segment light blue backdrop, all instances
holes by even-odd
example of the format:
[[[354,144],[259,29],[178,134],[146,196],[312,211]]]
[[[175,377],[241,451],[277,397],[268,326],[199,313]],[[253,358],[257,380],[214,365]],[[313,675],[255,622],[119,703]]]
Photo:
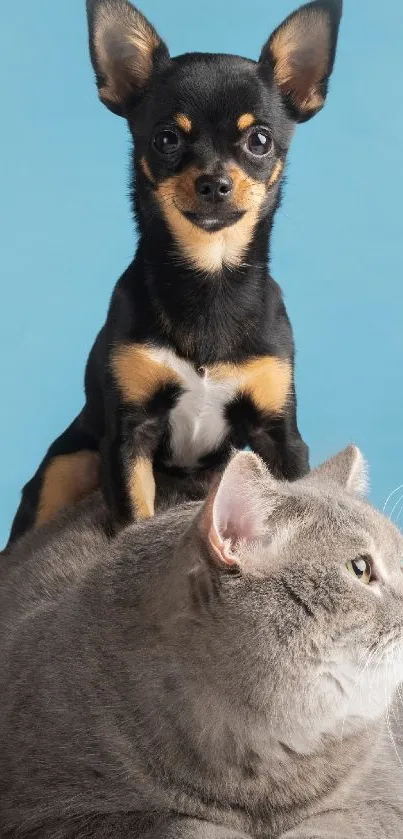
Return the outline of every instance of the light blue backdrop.
[[[84,0],[6,3],[1,13],[1,162],[2,176],[0,220],[1,240],[0,375],[2,400],[0,416],[0,546],[5,540],[22,484],[33,473],[48,444],[70,421],[82,404],[83,365],[95,334],[101,324],[114,283],[132,256],[134,241],[127,194],[128,140],[124,122],[98,104],[87,52]],[[298,130],[291,153],[284,205],[274,230],[273,273],[283,288],[296,335],[300,426],[311,447],[313,463],[355,440],[371,462],[372,498],[381,505],[389,492],[403,481],[402,442],[403,410],[401,363],[403,351],[402,311],[403,179],[402,151],[403,113],[401,105],[403,6],[399,0],[346,0],[337,64],[325,112]],[[288,0],[206,0],[202,2],[143,0],[142,7],[167,41],[173,54],[189,50],[233,52],[257,58],[261,44],[275,25],[299,3]]]

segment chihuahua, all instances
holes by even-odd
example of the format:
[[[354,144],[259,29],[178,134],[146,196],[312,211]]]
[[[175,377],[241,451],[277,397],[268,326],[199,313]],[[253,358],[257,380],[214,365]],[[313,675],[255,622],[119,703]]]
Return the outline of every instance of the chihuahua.
[[[100,100],[114,113],[127,119],[133,142],[133,204],[139,235],[136,256],[115,286],[105,324],[92,347],[85,374],[85,406],[77,418],[51,446],[34,477],[25,485],[10,536],[9,545],[30,528],[53,518],[58,511],[101,485],[116,525],[154,515],[156,475],[167,473],[179,481],[190,474],[214,474],[226,461],[232,448],[251,447],[277,476],[293,481],[308,472],[308,450],[298,431],[294,379],[294,349],[292,332],[280,289],[268,273],[271,228],[280,200],[286,157],[295,126],[311,118],[323,108],[333,67],[342,8],[342,0],[317,0],[299,8],[278,27],[264,45],[258,62],[232,55],[189,53],[173,58],[150,22],[126,0],[87,0],[89,44]]]

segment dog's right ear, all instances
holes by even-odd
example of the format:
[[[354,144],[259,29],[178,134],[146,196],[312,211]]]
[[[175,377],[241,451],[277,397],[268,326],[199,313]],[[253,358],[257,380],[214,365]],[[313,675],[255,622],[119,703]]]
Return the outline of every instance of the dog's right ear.
[[[87,0],[87,10],[90,54],[95,73],[100,99],[110,110],[119,115],[126,116],[131,106],[135,105],[148,85],[154,70],[170,59],[168,49],[153,27],[141,13],[126,0]]]

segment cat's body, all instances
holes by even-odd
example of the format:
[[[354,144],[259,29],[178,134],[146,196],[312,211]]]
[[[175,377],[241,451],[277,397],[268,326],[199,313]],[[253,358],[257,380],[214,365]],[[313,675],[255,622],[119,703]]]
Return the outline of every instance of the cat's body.
[[[396,715],[389,716],[396,738],[392,744],[384,712],[403,676],[403,576],[398,566],[403,540],[390,523],[336,483],[353,485],[361,468],[352,450],[296,484],[279,484],[266,474],[254,455],[239,454],[227,469],[216,494],[202,507],[194,502],[158,514],[153,521],[131,526],[110,542],[103,533],[104,512],[99,498],[30,535],[0,564],[0,836],[4,839],[124,839],[230,839],[243,836],[258,839],[397,839],[403,835],[403,770],[398,752],[400,724]],[[366,586],[344,568],[370,554],[373,580]]]

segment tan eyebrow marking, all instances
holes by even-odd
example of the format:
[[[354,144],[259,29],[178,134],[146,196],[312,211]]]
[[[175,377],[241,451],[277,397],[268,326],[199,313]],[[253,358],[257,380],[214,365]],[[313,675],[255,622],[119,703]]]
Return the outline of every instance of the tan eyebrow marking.
[[[192,130],[192,122],[190,118],[184,114],[180,113],[175,115],[175,121],[179,128],[185,133],[189,134]]]
[[[250,113],[244,113],[239,116],[237,123],[237,127],[239,131],[243,131],[252,126],[255,122],[255,117]]]

